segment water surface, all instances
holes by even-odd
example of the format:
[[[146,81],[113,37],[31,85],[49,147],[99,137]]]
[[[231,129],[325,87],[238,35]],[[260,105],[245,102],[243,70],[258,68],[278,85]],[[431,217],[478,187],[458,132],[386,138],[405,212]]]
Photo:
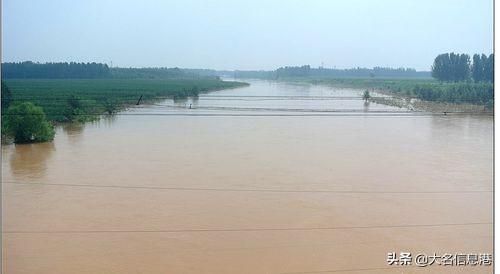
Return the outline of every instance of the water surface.
[[[368,269],[359,273],[402,273],[400,268],[386,269],[387,252],[438,253],[492,253],[492,226],[493,118],[486,116],[434,116],[409,114],[403,109],[363,102],[360,97],[363,91],[319,86],[259,81],[251,81],[252,86],[215,92],[186,100],[167,100],[148,106],[141,106],[94,123],[58,127],[55,142],[29,145],[8,145],[2,147],[4,258],[5,273],[215,273],[282,273]],[[484,273],[492,270],[484,267],[452,267],[436,266],[429,268],[405,268],[404,273]]]

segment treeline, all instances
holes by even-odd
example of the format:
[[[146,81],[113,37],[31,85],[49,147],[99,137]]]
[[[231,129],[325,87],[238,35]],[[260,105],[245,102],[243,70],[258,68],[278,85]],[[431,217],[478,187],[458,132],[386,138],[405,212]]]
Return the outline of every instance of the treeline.
[[[275,71],[257,70],[249,70],[245,71],[241,70],[235,70],[234,72],[230,72],[224,71],[222,75],[226,75],[230,77],[239,78],[246,78],[265,79],[276,79],[276,75]]]
[[[464,104],[465,103],[484,106],[488,109],[491,109],[493,105],[493,96],[494,94],[493,83],[483,82],[476,83],[472,82],[440,82],[433,79],[388,79],[366,78],[323,78],[319,79],[309,79],[308,82],[315,84],[323,84],[340,87],[346,87],[360,89],[381,90],[393,93],[406,98],[415,98],[423,100],[444,103]]]
[[[476,54],[473,55],[473,60],[472,65],[470,57],[468,54],[457,54],[453,53],[447,53],[441,54],[436,57],[432,66],[432,76],[438,80],[443,81],[451,82],[468,81],[472,79],[476,82],[493,82],[494,72],[494,55],[490,54],[489,56]]]
[[[420,99],[430,101],[453,103],[458,104],[467,103],[479,105],[484,105],[490,109],[493,105],[493,99],[494,91],[492,83],[469,83],[463,82],[461,83],[435,84],[431,83],[417,85],[412,89],[410,94],[415,96]]]
[[[493,82],[494,78],[494,55],[490,53],[489,57],[484,54],[478,55],[480,54],[473,54],[473,63],[471,69],[472,77],[475,82]]]
[[[38,63],[28,61],[22,62],[2,63],[2,79],[100,79],[109,79],[113,78],[120,79],[168,79],[217,78],[217,73],[215,70],[201,69],[186,69],[161,67],[155,68],[109,68],[106,64],[98,63],[83,63],[71,62],[49,63]]]
[[[78,79],[84,79],[107,78],[111,76],[110,68],[105,64],[92,62],[92,63],[61,62],[59,63],[37,63],[29,61],[21,62],[2,63],[1,72],[2,79],[71,79],[69,78]]]
[[[311,68],[309,65],[304,65],[302,66],[291,66],[281,67],[276,70],[276,77],[278,78],[291,77],[307,77],[312,75]]]
[[[178,68],[111,68],[111,78],[124,79],[159,79],[178,78],[187,77],[186,73],[182,70]]]
[[[431,78],[430,72],[424,71],[417,71],[412,68],[394,68],[382,67],[366,68],[336,69],[320,67],[316,68],[313,68],[308,65],[304,65],[302,66],[288,66],[279,68],[273,71],[235,71],[234,76],[238,78],[257,78],[274,79],[304,77],[327,78]]]
[[[325,68],[321,67],[317,68],[310,68],[310,66],[303,66],[299,67],[288,67],[280,68],[276,71],[278,77],[310,76],[317,77],[357,78],[423,78],[430,77],[429,72],[419,72],[412,68],[395,68],[383,67],[365,68],[337,69]]]
[[[156,68],[111,68],[111,78],[122,79],[218,79],[217,73],[215,70],[203,69],[181,69],[176,67],[172,68],[162,67]]]

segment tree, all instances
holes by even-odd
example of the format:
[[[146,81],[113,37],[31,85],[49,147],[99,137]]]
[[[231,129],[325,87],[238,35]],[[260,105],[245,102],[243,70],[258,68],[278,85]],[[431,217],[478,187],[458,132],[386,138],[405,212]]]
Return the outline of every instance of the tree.
[[[15,143],[26,143],[43,142],[53,140],[55,133],[53,125],[48,122],[42,108],[36,106],[30,102],[26,102],[9,107],[5,116],[5,128],[7,135],[12,136]]]
[[[5,79],[12,78],[35,78],[39,79],[46,78],[54,79],[59,78],[59,79],[66,78],[107,78],[111,77],[111,70],[106,64],[96,63],[78,63],[74,62],[66,63],[68,62],[54,63],[37,63],[29,61],[24,62],[12,62],[2,63],[1,77]]]
[[[276,70],[277,77],[305,77],[309,76],[311,72],[311,68],[310,65],[302,65],[304,66],[296,67],[282,67]]]
[[[470,76],[470,56],[466,54],[445,53],[439,55],[435,58],[434,63],[432,67],[432,76],[437,79],[441,81],[453,81],[455,82],[468,80]]]
[[[67,107],[64,112],[65,119],[68,121],[72,121],[76,120],[79,116],[79,115],[83,114],[82,107],[82,103],[80,99],[80,98],[75,95],[71,95],[67,100]]]
[[[493,82],[494,78],[494,55],[492,54],[491,53],[488,57],[484,56],[485,58],[483,62],[485,62],[483,71],[484,77],[483,76],[484,81],[491,82]]]
[[[456,74],[454,80],[455,82],[460,81],[465,81],[470,79],[470,56],[467,54],[459,54],[461,55],[456,54],[457,61],[457,65],[455,66]]]
[[[363,101],[364,99],[366,103],[371,97],[370,94],[368,90],[365,90],[363,94]]]
[[[4,113],[6,112],[12,100],[12,95],[10,90],[3,80],[2,82],[1,80],[1,112]]]
[[[441,54],[436,57],[434,61],[434,63],[432,67],[432,77],[433,77],[441,81],[446,81],[450,80],[450,74],[449,70],[450,66],[450,58],[448,53],[444,54]]]
[[[472,77],[475,82],[477,82],[481,81],[483,77],[483,73],[484,65],[482,61],[482,59],[479,54],[474,54],[473,56],[472,73]]]
[[[472,72],[472,76],[475,82],[493,82],[494,66],[494,57],[491,53],[489,57],[484,54],[478,55],[480,54],[475,54],[473,57]]]
[[[104,101],[104,107],[107,113],[109,114],[113,114],[117,112],[119,108],[119,105],[116,100],[110,99],[111,98],[106,98]]]

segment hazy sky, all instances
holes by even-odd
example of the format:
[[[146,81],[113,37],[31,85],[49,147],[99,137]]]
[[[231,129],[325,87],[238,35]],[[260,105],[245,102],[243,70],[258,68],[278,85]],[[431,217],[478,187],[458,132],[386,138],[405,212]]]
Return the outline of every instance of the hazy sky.
[[[491,53],[493,44],[493,0],[280,0],[255,0],[249,1],[227,0],[207,1],[183,0],[176,1],[128,0],[2,0],[2,61],[92,61],[108,63],[112,60],[114,66],[137,67],[159,66],[193,68],[234,69],[274,69],[280,66],[309,64],[315,67],[323,62],[325,67],[371,67],[376,66],[413,67],[419,70],[428,70],[436,54],[451,51],[469,53]]]

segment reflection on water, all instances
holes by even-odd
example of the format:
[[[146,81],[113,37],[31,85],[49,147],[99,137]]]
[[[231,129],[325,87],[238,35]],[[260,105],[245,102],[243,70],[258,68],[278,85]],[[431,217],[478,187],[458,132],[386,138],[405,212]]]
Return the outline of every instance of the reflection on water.
[[[192,108],[199,108],[199,100],[200,100],[199,96],[195,96],[191,97],[191,100]]]
[[[60,127],[69,141],[73,143],[73,145],[78,145],[79,141],[81,141],[82,134],[85,127],[85,125],[81,123],[71,123],[69,124],[64,124]]]
[[[82,131],[83,131],[85,126],[84,125],[83,123],[65,123],[67,124],[62,124],[61,127],[67,136],[78,136],[82,135]]]
[[[6,171],[10,171],[15,178],[20,178],[22,179],[27,178],[35,180],[43,178],[47,169],[48,161],[55,150],[54,142],[47,142],[49,143],[31,144],[23,144],[11,145],[12,148],[9,157],[9,170],[3,170]],[[4,162],[7,159],[3,158]]]
[[[179,97],[175,97],[172,99],[175,104],[180,105],[184,105],[184,107],[187,101],[188,103],[188,97],[177,96]]]
[[[363,105],[363,110],[364,112],[368,112],[370,110],[369,105],[370,107],[370,103],[369,101],[365,101]]]
[[[111,126],[115,123],[117,119],[116,115],[105,115],[101,117],[101,119],[100,123],[106,127],[110,127]]]
[[[56,233],[4,234],[5,268],[7,273],[194,273],[233,274],[302,272],[362,268],[385,268],[387,252],[409,251],[413,253],[492,252],[492,206],[493,118],[486,116],[379,116],[364,112],[393,108],[372,103],[366,106],[360,98],[362,91],[306,85],[256,81],[250,87],[214,92],[181,102],[165,101],[161,105],[139,106],[119,115],[81,126],[60,128],[53,143],[2,147],[3,181],[34,182],[38,185],[5,184],[3,190],[4,231],[60,231]],[[203,114],[276,113],[277,109],[311,110],[356,109],[362,116],[207,116]],[[329,227],[373,227],[362,229],[188,232],[193,229],[324,228]],[[492,268],[431,268],[418,269],[418,273],[490,273]],[[137,115],[146,113],[163,114],[201,114],[201,116]],[[415,226],[410,224],[461,224],[467,225]],[[78,187],[73,185],[115,186],[111,187]],[[388,273],[376,270],[369,273]]]

